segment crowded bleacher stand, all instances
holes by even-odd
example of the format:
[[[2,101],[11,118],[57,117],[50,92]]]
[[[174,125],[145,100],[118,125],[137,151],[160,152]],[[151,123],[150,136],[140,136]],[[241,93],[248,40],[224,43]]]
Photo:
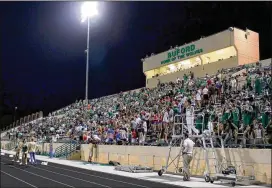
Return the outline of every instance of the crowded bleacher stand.
[[[164,83],[158,82],[158,86],[152,89],[142,88],[137,91],[126,92],[91,100],[87,103],[84,101],[78,101],[60,110],[51,113],[47,116],[19,126],[8,131],[6,136],[10,139],[22,137],[32,138],[33,137],[38,140],[59,142],[67,140],[76,140],[82,143],[88,143],[94,141],[99,144],[158,145],[167,145],[171,141],[173,123],[182,122],[188,131],[189,135],[199,135],[208,130],[210,134],[223,137],[225,147],[258,147],[259,145],[272,144],[271,92],[272,92],[271,69],[261,68],[257,66],[245,65],[229,69],[221,70],[215,75],[207,75],[203,78],[197,78],[192,74],[186,74],[181,78],[177,78],[176,82]]]

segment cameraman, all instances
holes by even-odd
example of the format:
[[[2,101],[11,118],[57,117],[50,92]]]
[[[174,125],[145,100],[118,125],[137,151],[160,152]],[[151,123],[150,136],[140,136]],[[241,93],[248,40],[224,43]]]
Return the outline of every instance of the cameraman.
[[[190,173],[189,169],[190,167],[190,163],[192,160],[193,148],[195,144],[189,137],[187,133],[184,134],[185,139],[183,143],[183,148],[184,148],[182,153],[183,159],[183,177],[184,175],[183,180],[186,181],[190,181]]]

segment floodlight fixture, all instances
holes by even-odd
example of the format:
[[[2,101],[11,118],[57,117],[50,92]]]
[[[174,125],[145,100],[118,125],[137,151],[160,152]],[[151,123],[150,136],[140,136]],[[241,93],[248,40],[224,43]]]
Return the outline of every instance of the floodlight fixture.
[[[97,15],[98,15],[97,4],[97,2],[93,1],[86,1],[88,2],[84,2],[82,5],[81,10],[81,21],[83,22],[89,18],[93,17]]]

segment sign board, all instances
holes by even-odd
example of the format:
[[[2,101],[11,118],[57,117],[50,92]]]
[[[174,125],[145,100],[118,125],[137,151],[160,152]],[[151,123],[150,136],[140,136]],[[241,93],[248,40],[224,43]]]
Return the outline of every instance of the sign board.
[[[167,55],[166,60],[161,61],[161,64],[167,64],[177,60],[181,60],[189,57],[194,56],[194,55],[203,53],[203,49],[197,49],[195,45],[193,44],[183,47],[181,47],[174,49],[171,51],[167,53]]]

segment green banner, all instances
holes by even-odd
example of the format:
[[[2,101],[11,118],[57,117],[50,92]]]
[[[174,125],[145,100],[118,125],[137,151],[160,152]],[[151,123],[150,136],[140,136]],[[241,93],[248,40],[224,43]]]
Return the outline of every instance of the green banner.
[[[203,53],[203,49],[196,49],[195,45],[194,44],[183,47],[177,48],[173,50],[172,51],[167,53],[167,59],[163,61],[161,61],[161,64],[167,64],[177,60],[181,60],[195,55],[198,54]]]

